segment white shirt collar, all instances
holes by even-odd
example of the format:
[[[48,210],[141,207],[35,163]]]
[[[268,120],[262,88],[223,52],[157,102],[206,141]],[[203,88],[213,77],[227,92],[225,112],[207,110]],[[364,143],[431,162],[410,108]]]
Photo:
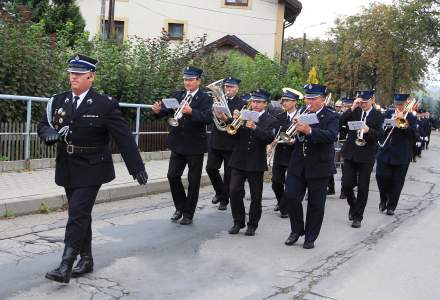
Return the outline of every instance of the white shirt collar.
[[[196,96],[195,95],[199,90],[200,89],[196,89],[196,90],[192,92],[188,91],[186,91],[186,95],[191,94],[192,97]]]
[[[288,115],[289,119],[293,119],[291,118],[294,117],[296,114],[298,110],[296,110],[292,112],[291,113],[287,112],[287,117]]]
[[[259,112],[259,117],[261,117],[265,112],[265,110],[261,110],[263,111]]]
[[[79,99],[77,101],[77,107],[76,105],[77,109],[89,91],[88,89],[87,91],[86,91],[79,95],[75,95],[73,91],[72,92],[72,97],[79,96]],[[73,99],[72,100],[73,102]]]
[[[314,113],[317,115],[320,113],[325,106],[326,105],[323,106],[317,111]]]

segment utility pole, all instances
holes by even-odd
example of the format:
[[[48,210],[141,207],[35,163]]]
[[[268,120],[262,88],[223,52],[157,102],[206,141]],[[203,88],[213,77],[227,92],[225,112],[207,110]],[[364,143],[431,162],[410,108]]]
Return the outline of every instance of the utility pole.
[[[101,5],[100,22],[101,22],[100,33],[101,38],[105,37],[104,36],[105,30],[105,12],[106,0],[101,0]]]
[[[113,38],[115,30],[114,16],[115,4],[115,0],[109,0],[109,8],[108,27],[108,37],[109,39]]]

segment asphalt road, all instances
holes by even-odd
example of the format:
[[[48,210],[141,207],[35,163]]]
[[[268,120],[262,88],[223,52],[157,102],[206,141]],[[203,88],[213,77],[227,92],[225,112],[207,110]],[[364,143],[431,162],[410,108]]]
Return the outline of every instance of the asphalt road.
[[[290,247],[283,245],[290,229],[288,219],[281,219],[273,209],[275,200],[269,183],[265,183],[263,201],[263,216],[255,237],[244,236],[244,230],[234,237],[226,232],[232,225],[231,210],[219,211],[210,203],[213,193],[211,186],[201,189],[199,205],[192,226],[182,226],[168,221],[174,210],[170,194],[165,193],[128,200],[97,205],[94,210],[94,244],[95,272],[82,278],[72,279],[69,285],[53,283],[44,278],[45,273],[58,265],[63,247],[62,243],[66,218],[66,212],[56,212],[45,215],[33,215],[0,221],[0,299],[273,299],[440,299],[439,271],[440,267],[440,241],[438,237],[440,229],[438,200],[440,195],[440,161],[437,157],[440,149],[440,137],[435,135],[429,149],[416,164],[411,164],[401,199],[395,216],[387,216],[378,212],[379,198],[373,172],[368,203],[361,229],[352,229],[347,218],[347,203],[336,196],[328,197],[323,228],[313,250],[302,249],[302,237],[296,245]]]

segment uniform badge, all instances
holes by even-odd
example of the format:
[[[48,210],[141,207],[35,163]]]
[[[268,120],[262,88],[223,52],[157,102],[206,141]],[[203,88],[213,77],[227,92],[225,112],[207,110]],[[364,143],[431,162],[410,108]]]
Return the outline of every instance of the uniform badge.
[[[93,100],[92,99],[88,99],[87,102],[87,104],[91,105],[93,102]]]
[[[67,97],[64,102],[67,103],[70,101],[69,97],[68,99]]]
[[[63,119],[61,118],[60,117],[58,122],[61,123],[59,124],[63,123]]]
[[[78,55],[76,55],[75,58],[75,60],[79,61],[78,60],[80,59]]]

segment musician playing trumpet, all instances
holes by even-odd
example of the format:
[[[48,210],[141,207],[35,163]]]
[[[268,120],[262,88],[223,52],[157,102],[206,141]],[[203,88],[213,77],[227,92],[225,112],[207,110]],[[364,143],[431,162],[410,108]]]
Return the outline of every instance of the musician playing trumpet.
[[[377,157],[376,178],[380,194],[380,200],[379,209],[382,213],[386,210],[387,215],[393,215],[398,203],[401,191],[404,185],[406,175],[412,156],[412,143],[416,122],[415,116],[411,112],[416,100],[409,101],[409,94],[394,94],[394,101],[395,111],[387,110],[384,118],[391,119],[394,124],[385,131],[385,140],[379,146]]]
[[[229,167],[229,161],[234,145],[234,138],[226,132],[226,128],[218,128],[216,124],[212,124],[211,136],[209,142],[208,158],[206,167],[206,171],[209,177],[215,191],[215,195],[212,200],[213,205],[219,203],[218,210],[226,210],[229,202],[229,189],[231,169]],[[241,109],[246,103],[238,96],[240,79],[229,76],[224,81],[224,97],[230,112]],[[215,117],[222,120],[222,124],[226,125],[231,123],[233,119],[222,112],[215,112],[214,110]],[[222,180],[219,170],[223,162],[224,175]]]
[[[293,148],[293,139],[288,142],[283,141],[278,137],[271,143],[271,148],[274,153],[272,169],[272,189],[276,197],[277,203],[273,211],[280,211],[280,218],[288,218],[287,209],[287,205],[284,199],[285,182],[287,169]],[[303,98],[303,95],[299,92],[295,90],[286,88],[281,99],[281,104],[285,112],[280,113],[276,116],[278,123],[277,127],[281,128],[280,132],[285,132],[294,121],[294,119],[298,111],[296,105],[299,99]]]
[[[247,179],[251,196],[251,201],[249,211],[249,219],[247,225],[246,235],[251,236],[255,235],[262,212],[263,175],[267,168],[266,146],[274,140],[274,133],[277,121],[266,111],[269,94],[267,91],[261,89],[251,93],[251,109],[259,114],[258,121],[246,120],[244,124],[237,129],[237,133],[233,135],[235,143],[234,149],[229,164],[231,168],[230,197],[231,210],[234,224],[229,231],[230,234],[237,234],[246,225],[246,215],[243,197],[244,184]]]
[[[351,107],[340,116],[340,126],[348,126],[348,122],[355,121],[362,121],[362,129],[354,130],[349,130],[347,138],[341,150],[341,155],[344,157],[342,181],[342,189],[347,199],[349,207],[348,219],[352,222],[351,227],[356,228],[360,227],[367,201],[371,174],[374,165],[377,143],[383,132],[382,128],[383,120],[382,114],[373,107],[374,91],[366,90],[368,91],[358,91],[355,99]],[[357,196],[354,195],[353,187],[358,186],[357,192]]]
[[[169,133],[167,137],[167,146],[171,153],[167,175],[174,204],[176,209],[170,220],[176,222],[180,220],[180,225],[190,225],[192,222],[198,199],[201,176],[203,165],[203,157],[206,152],[208,147],[207,142],[206,125],[212,123],[212,108],[213,100],[208,94],[200,90],[202,70],[195,67],[185,67],[183,74],[183,82],[185,90],[173,93],[171,97],[176,98],[181,105],[175,110],[183,112],[179,118],[173,109],[167,109],[164,105],[159,102],[155,102],[153,106],[153,112],[157,118],[174,114],[174,119],[178,122],[169,122]],[[181,178],[186,165],[188,165],[188,191],[186,195]]]

